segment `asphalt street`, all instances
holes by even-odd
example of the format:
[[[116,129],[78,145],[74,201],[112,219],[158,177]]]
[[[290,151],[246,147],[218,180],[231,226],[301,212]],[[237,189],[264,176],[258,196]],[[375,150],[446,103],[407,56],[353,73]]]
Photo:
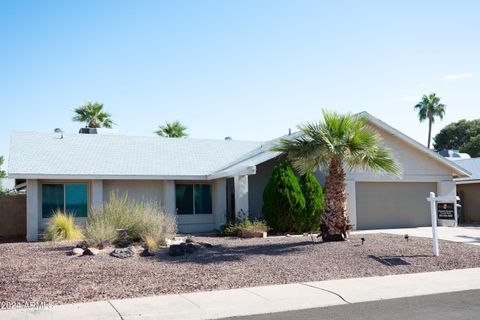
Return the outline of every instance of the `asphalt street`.
[[[470,291],[465,291],[433,295],[404,298],[361,303],[321,308],[309,309],[278,313],[241,317],[227,318],[238,320],[289,320],[293,319],[304,320],[313,320],[332,319],[339,320],[344,319],[367,320],[383,319],[394,320],[401,320],[405,319],[412,320],[471,320],[480,319],[480,290],[472,290]]]

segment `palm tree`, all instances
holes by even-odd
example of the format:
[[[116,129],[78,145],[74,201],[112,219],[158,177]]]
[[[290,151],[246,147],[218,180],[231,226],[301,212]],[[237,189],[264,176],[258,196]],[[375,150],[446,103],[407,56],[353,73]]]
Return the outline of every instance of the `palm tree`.
[[[103,110],[104,105],[100,103],[94,102],[88,102],[83,105],[74,109],[74,111],[76,114],[72,119],[73,121],[82,122],[86,123],[86,128],[101,128],[99,127],[111,128],[114,123],[111,119],[111,115]]]
[[[418,115],[420,122],[424,122],[427,118],[429,123],[428,135],[427,148],[430,148],[431,136],[432,125],[434,122],[436,117],[443,119],[446,109],[446,105],[440,103],[440,98],[434,93],[427,95],[423,95],[422,100],[414,106],[414,110],[418,110]]]
[[[373,172],[384,172],[397,174],[401,172],[400,166],[391,155],[389,150],[381,146],[382,139],[375,130],[368,126],[367,118],[349,114],[343,115],[323,110],[324,121],[298,125],[301,135],[295,138],[282,138],[272,150],[286,153],[296,169],[302,174],[319,169],[328,169],[324,192],[325,197],[324,210],[320,225],[320,230],[323,241],[338,241],[347,239],[352,226],[346,209],[347,195],[345,191],[345,170],[369,170]]]
[[[187,127],[181,124],[180,121],[176,120],[172,122],[166,122],[165,125],[159,126],[159,130],[158,130],[154,132],[160,136],[165,137],[175,138],[186,137],[189,135],[184,131],[188,128]]]

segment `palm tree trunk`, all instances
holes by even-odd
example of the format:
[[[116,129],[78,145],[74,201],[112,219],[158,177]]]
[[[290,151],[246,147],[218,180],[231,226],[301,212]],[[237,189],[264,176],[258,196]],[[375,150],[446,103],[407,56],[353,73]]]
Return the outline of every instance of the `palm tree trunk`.
[[[91,119],[93,120],[90,120],[87,126],[89,128],[97,128],[97,123],[95,119]]]
[[[325,192],[325,197],[324,212],[320,226],[321,234],[323,241],[339,241],[346,240],[348,236],[348,232],[352,229],[347,211],[347,195],[345,189],[345,173],[341,161],[337,158],[332,158],[329,167],[328,177],[326,177]]]
[[[431,134],[432,126],[432,120],[433,119],[429,118],[429,122],[428,137],[427,148],[430,149]]]

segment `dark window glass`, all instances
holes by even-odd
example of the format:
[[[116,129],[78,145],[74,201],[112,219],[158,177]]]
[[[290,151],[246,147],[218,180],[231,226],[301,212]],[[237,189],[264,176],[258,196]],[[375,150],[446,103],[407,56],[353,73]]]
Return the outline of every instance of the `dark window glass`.
[[[66,213],[71,214],[77,217],[87,217],[88,208],[87,191],[87,184],[66,184],[65,187],[65,209]]]
[[[180,185],[176,185],[176,201],[177,213],[180,214],[192,214],[194,213],[193,208],[193,185],[179,184]]]
[[[211,185],[207,184],[196,184],[195,186],[194,184],[195,202],[195,213],[198,214],[211,214],[212,212],[212,190]]]
[[[56,210],[64,211],[64,184],[44,184],[42,187],[42,218],[50,218]]]

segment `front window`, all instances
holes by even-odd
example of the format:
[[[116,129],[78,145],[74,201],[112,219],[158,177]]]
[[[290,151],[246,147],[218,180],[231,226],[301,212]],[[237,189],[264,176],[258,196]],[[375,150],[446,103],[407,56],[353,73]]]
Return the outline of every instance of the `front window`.
[[[87,217],[88,213],[88,191],[87,184],[83,183],[78,183],[74,184],[42,184],[42,218],[50,218],[55,211],[59,210],[77,217]]]
[[[178,214],[212,214],[212,186],[209,184],[176,184],[176,205]]]

